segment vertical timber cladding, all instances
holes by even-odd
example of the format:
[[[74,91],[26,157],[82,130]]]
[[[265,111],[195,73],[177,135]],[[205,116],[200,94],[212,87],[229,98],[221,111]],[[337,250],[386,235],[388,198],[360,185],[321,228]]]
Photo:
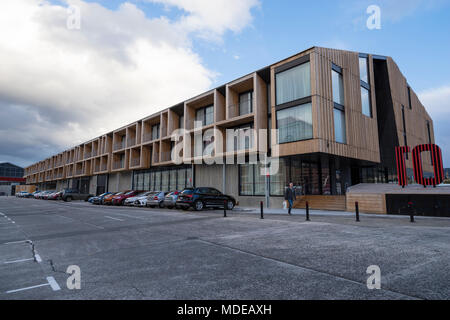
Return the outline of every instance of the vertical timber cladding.
[[[369,76],[371,99],[372,117],[365,116],[362,112],[360,76],[359,71],[359,53],[353,52],[322,48],[317,47],[311,55],[312,69],[312,77],[313,111],[317,115],[313,117],[314,135],[319,141],[319,152],[327,153],[349,158],[365,160],[375,163],[380,163],[380,150],[378,136],[377,109],[373,60],[372,56],[368,55]],[[333,109],[334,107],[332,87],[332,64],[338,65],[342,69],[344,84],[344,94],[346,129],[347,143],[345,144],[335,142]]]

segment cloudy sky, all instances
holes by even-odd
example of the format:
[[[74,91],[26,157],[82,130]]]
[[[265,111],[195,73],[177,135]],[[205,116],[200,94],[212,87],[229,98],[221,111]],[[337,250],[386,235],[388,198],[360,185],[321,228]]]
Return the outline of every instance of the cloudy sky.
[[[389,55],[393,57],[433,117],[437,142],[444,150],[444,163],[450,167],[450,1],[442,0],[342,0],[338,1],[260,0],[87,0],[48,1],[33,0],[0,0],[0,162],[7,161],[25,166],[150,114],[298,52],[314,45]],[[367,14],[366,9],[371,3],[381,7],[381,30],[369,30],[366,26]],[[80,29],[72,18],[76,12],[70,6],[80,9]]]

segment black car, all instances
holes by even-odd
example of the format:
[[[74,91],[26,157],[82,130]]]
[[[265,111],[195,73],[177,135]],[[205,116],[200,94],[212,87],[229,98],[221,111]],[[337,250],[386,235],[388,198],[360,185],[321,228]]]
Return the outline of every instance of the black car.
[[[64,189],[61,195],[61,199],[67,202],[69,202],[73,200],[81,200],[88,201],[89,198],[93,196],[94,195],[82,193],[77,189]]]
[[[198,211],[202,211],[205,207],[222,208],[226,206],[227,210],[232,210],[236,204],[236,200],[231,196],[223,194],[215,188],[205,187],[200,187],[198,188],[188,188],[184,189],[177,199],[176,204],[176,208],[182,208],[183,210],[187,210],[191,207]]]

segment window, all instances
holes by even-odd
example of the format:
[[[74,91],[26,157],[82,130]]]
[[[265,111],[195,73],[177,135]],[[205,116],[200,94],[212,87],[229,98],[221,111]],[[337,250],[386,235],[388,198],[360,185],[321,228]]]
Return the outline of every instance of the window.
[[[346,143],[346,132],[345,115],[344,111],[334,108],[334,121],[335,141],[341,143]]]
[[[333,101],[341,105],[344,105],[344,90],[342,73],[334,70],[332,70],[332,81],[333,97]]]
[[[403,105],[401,106],[402,116],[403,130],[404,146],[408,146],[407,140],[406,129],[405,109]],[[408,153],[406,153],[406,158],[408,161]]]
[[[204,107],[196,110],[196,115],[195,119],[196,123],[195,124],[195,128],[200,128],[198,127],[206,126],[213,123],[214,119],[214,106],[212,105],[210,106]]]
[[[360,80],[366,82],[364,83],[369,83],[368,78],[368,68],[367,57],[365,56],[360,56],[359,59],[359,66],[360,76]]]
[[[361,87],[361,93],[362,109],[362,113],[367,116],[370,117],[372,117],[371,107],[370,98],[370,91],[363,87]]]
[[[307,97],[311,95],[310,70],[310,64],[311,63],[307,62],[300,65],[296,66],[284,71],[276,73],[276,104],[279,105]]]
[[[362,109],[362,113],[368,117],[372,117],[371,99],[370,88],[369,76],[368,61],[368,56],[364,54],[360,54],[359,59],[360,79],[361,93]]]
[[[409,105],[409,109],[412,109],[411,96],[411,89],[408,85],[407,89],[408,99]]]
[[[227,130],[227,150],[228,152],[233,151],[245,150],[249,150],[253,148],[253,142],[254,138],[253,131],[253,124],[247,124]],[[231,136],[228,136],[230,134],[231,132]]]
[[[243,196],[261,196],[265,195],[265,176],[260,174],[263,167],[260,163],[256,165],[254,164],[246,164],[240,165],[240,185],[239,194]]]
[[[243,93],[242,92],[239,96],[239,115],[243,115],[248,114],[253,112],[253,108],[252,101],[253,92],[251,91]]]
[[[159,139],[160,135],[160,124],[157,124],[152,126],[152,140],[154,140]]]
[[[334,117],[334,125],[335,141],[341,143],[346,143],[346,134],[345,111],[345,107],[344,90],[342,70],[341,68],[333,64],[332,67],[332,84],[334,107],[333,113]]]
[[[284,143],[308,139],[312,139],[312,107],[311,103],[306,103],[306,104],[279,110],[277,112],[278,143]]]
[[[184,115],[181,115],[179,118],[179,129],[183,129],[184,127]]]

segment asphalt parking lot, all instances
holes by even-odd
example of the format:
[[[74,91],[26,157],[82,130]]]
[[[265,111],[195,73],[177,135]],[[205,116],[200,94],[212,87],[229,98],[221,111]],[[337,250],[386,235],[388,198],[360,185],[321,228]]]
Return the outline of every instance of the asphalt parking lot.
[[[332,215],[311,211],[311,222],[306,222],[303,214],[287,215],[267,214],[262,221],[256,213],[236,210],[228,213],[228,218],[223,218],[223,211],[186,212],[177,210],[95,206],[84,202],[65,202],[1,197],[0,202],[0,299],[450,299],[450,219],[417,217],[416,223],[410,223],[408,217],[363,216],[358,224],[350,215]],[[378,265],[381,271],[381,289],[368,289],[366,268],[371,265]],[[81,289],[69,290],[66,283],[69,276],[66,272],[69,265],[79,266],[81,273]]]

